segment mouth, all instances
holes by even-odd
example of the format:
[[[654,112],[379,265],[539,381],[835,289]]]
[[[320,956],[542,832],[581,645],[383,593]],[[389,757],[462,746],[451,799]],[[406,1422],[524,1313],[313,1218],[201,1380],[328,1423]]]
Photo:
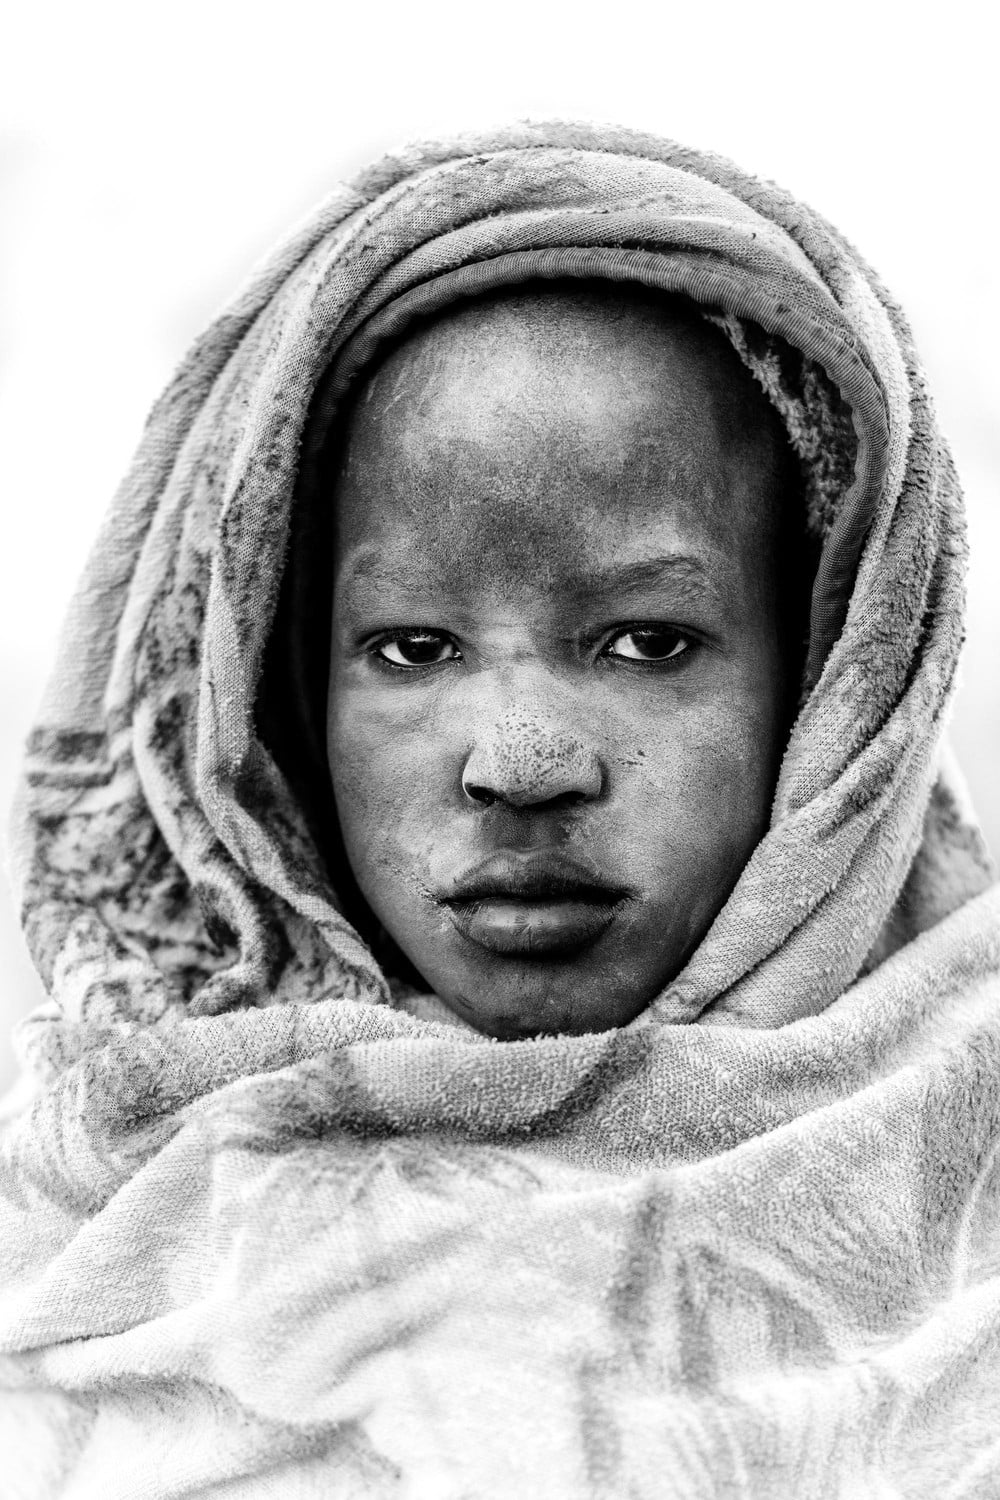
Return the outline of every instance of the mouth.
[[[570,955],[594,943],[611,924],[630,892],[600,879],[595,873],[562,855],[534,852],[497,854],[476,867],[440,900],[460,934],[481,948],[500,955],[545,958]]]

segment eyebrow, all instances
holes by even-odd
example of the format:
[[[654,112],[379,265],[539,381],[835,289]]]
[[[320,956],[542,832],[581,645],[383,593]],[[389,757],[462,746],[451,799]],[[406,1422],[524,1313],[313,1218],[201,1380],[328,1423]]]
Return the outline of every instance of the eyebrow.
[[[659,583],[666,577],[711,585],[708,568],[700,557],[688,552],[666,552],[659,555],[597,568],[577,576],[580,588],[597,593],[624,588],[646,588],[653,583]],[[343,576],[343,584],[366,583],[375,578],[380,582],[405,582],[414,570],[429,574],[430,569],[421,567],[420,562],[409,562],[403,567],[394,567],[384,553],[370,547],[365,547],[351,558]]]
[[[681,593],[693,595],[716,594],[717,590],[705,564],[699,557],[690,554],[673,553],[595,569],[574,579],[574,591],[592,597],[608,596],[645,590],[666,582]]]
[[[388,564],[384,552],[370,547],[365,547],[353,555],[344,571],[341,583],[341,587],[350,587],[359,583],[366,583],[373,580],[384,581],[402,581],[404,577],[404,568],[395,568]]]
[[[336,583],[338,592],[348,593],[360,588],[364,590],[373,585],[381,592],[387,589],[398,589],[402,592],[418,587],[432,589],[436,582],[435,570],[429,565],[425,565],[417,558],[400,563],[387,559],[384,553],[367,547],[350,559]]]
[[[565,581],[566,592],[581,599],[594,600],[611,599],[668,584],[675,593],[687,598],[719,597],[719,590],[705,561],[693,554],[674,552],[596,568],[575,574]],[[348,593],[376,584],[380,594],[395,589],[405,592],[433,592],[438,582],[435,569],[414,560],[399,566],[374,549],[365,548],[350,560],[338,585],[338,590]]]

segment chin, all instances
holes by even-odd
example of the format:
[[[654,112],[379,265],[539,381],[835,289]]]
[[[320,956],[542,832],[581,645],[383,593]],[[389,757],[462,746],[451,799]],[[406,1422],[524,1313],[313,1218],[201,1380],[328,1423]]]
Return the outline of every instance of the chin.
[[[564,999],[552,993],[555,986],[540,984],[536,978],[532,995],[517,994],[513,985],[507,993],[500,991],[473,1001],[469,997],[471,986],[463,992],[446,987],[437,991],[444,1003],[459,1017],[484,1035],[507,1041],[527,1039],[538,1036],[575,1035],[604,1032],[625,1025],[636,1017],[653,1000],[657,987],[642,995],[618,993],[612,1002],[606,998],[581,999],[579,993]]]

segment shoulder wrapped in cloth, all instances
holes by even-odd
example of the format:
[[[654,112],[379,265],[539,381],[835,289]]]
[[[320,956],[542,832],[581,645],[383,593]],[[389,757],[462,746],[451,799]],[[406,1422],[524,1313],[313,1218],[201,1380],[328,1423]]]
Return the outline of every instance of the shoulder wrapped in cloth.
[[[942,766],[941,738],[961,643],[965,546],[960,495],[902,316],[856,253],[815,213],[719,159],[640,135],[555,125],[526,128],[390,159],[332,197],[199,341],[160,401],[87,567],[30,751],[15,821],[14,856],[27,939],[51,997],[18,1034],[31,1096],[7,1126],[0,1226],[0,1447],[6,1494],[28,1497],[326,1496],[968,1496],[1000,1493],[1000,901],[981,842]],[[378,333],[468,290],[542,275],[637,281],[685,294],[726,330],[783,415],[801,463],[819,557],[806,686],[777,787],[771,828],[686,969],[632,1026],[595,1035],[499,1043],[408,1010],[338,907],[303,797],[291,787],[261,707],[282,657],[270,649],[309,426]]]

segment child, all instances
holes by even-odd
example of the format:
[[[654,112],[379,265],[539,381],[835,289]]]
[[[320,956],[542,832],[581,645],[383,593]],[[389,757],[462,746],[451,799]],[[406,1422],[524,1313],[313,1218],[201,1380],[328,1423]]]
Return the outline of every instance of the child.
[[[790,451],[775,412],[723,335],[691,312],[634,290],[556,283],[451,308],[404,341],[366,381],[345,424],[344,469],[322,503],[333,506],[335,529],[329,761],[348,862],[368,906],[449,1012],[496,1036],[595,1031],[632,1020],[675,975],[707,930],[767,826],[805,625],[788,619],[782,604],[797,582],[781,533],[789,528]]]
[[[771,1496],[985,1494],[1000,1484],[993,1409],[1000,1327],[1000,896],[941,745],[962,631],[964,536],[960,495],[901,315],[854,252],[811,211],[717,159],[634,134],[553,124],[411,153],[338,193],[205,335],[162,398],[83,579],[29,757],[14,841],[26,932],[52,999],[19,1032],[30,1093],[5,1134],[0,1416],[14,1493],[37,1495]]]

